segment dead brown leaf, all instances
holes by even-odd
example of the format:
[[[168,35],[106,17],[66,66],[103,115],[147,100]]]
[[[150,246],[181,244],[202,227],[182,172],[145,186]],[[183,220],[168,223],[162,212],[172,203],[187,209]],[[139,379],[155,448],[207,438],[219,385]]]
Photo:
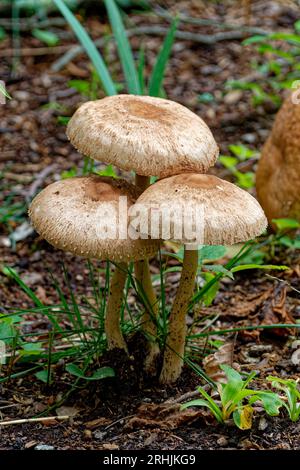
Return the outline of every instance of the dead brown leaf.
[[[108,418],[102,417],[99,418],[85,423],[84,422],[85,427],[89,429],[95,429],[102,426],[107,426],[112,423],[112,420]]]
[[[139,428],[149,428],[153,429],[157,428],[164,429],[175,429],[183,425],[189,424],[201,417],[204,418],[208,413],[202,409],[196,410],[188,409],[180,411],[180,404],[166,405],[168,404],[143,404],[138,409],[136,415],[129,420],[125,426],[126,431],[130,431]]]
[[[214,353],[206,357],[203,362],[204,369],[207,375],[217,382],[225,382],[226,378],[224,372],[221,370],[220,365],[225,364],[232,365],[233,359],[234,342],[228,342],[223,345]]]

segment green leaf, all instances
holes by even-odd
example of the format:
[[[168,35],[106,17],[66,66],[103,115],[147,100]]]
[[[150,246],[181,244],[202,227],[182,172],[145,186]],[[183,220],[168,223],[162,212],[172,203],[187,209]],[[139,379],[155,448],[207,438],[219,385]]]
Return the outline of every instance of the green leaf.
[[[224,257],[226,253],[226,247],[221,245],[203,245],[199,250],[199,262],[202,263],[204,259],[205,260],[215,260],[220,259]]]
[[[243,173],[239,171],[236,170],[234,173],[237,179],[237,183],[241,188],[248,189],[254,187],[255,183],[255,176],[254,172],[249,172]]]
[[[66,369],[70,374],[82,379],[89,381],[98,380],[110,377],[114,377],[115,373],[113,369],[109,367],[103,367],[97,370],[90,376],[85,376],[83,371],[75,364],[71,363],[72,364],[67,364]]]
[[[43,382],[46,383],[48,383],[48,370],[42,370],[35,373],[36,378],[37,378]]]
[[[6,98],[11,99],[11,97],[6,90],[6,89],[0,82],[0,93],[2,93]]]
[[[71,80],[68,82],[68,86],[75,89],[76,90],[80,93],[86,96],[89,96],[90,92],[90,85],[89,81],[85,80]]]
[[[170,56],[172,47],[174,42],[176,30],[178,25],[178,18],[175,18],[172,23],[164,41],[151,74],[149,81],[149,95],[154,96],[159,96],[163,83],[164,76],[166,67]]]
[[[108,70],[104,62],[100,53],[97,49],[94,43],[81,24],[62,0],[53,0],[55,4],[71,27],[80,42],[88,55],[96,70],[102,83],[102,85],[107,95],[113,95],[117,94],[116,89]]]
[[[291,269],[287,266],[283,265],[269,265],[251,264],[243,264],[245,265],[240,265],[232,268],[231,271],[232,273],[245,270],[255,269],[272,270],[286,270]]]
[[[137,70],[139,83],[140,89],[142,94],[147,94],[146,86],[145,81],[145,48],[143,44],[142,44],[139,50],[138,59]]]
[[[217,409],[213,406],[211,404],[209,401],[202,399],[195,399],[197,400],[193,400],[182,405],[180,409],[183,410],[195,406],[204,407],[208,408],[217,420],[218,422],[222,423],[223,421],[221,415],[222,414],[218,411],[215,410]]]
[[[244,430],[251,429],[252,425],[253,408],[249,405],[246,405],[241,408],[236,409],[233,413],[233,419],[236,425],[239,429]]]
[[[225,364],[221,364],[220,367],[225,373],[227,379],[227,383],[225,385],[222,389],[221,396],[221,400],[223,407],[228,407],[234,400],[243,387],[243,381],[241,376],[236,370]]]
[[[241,43],[244,45],[249,45],[254,43],[261,42],[265,41],[267,37],[266,35],[255,35],[251,37],[246,39]]]
[[[104,0],[115,39],[117,44],[118,52],[122,66],[127,85],[128,91],[129,93],[139,95],[141,94],[141,90],[131,48],[128,40],[121,16],[118,8],[114,0]]]
[[[266,412],[271,416],[277,416],[279,413],[280,408],[283,406],[283,402],[277,394],[272,392],[264,391],[259,391],[258,390],[257,395],[261,401]]]
[[[297,20],[294,24],[294,28],[296,31],[300,33],[300,20]]]
[[[215,99],[214,95],[208,92],[201,93],[203,94],[198,95],[198,101],[201,103],[207,104],[211,103],[215,101]]]
[[[214,282],[211,286],[205,293],[202,297],[203,304],[206,306],[210,306],[213,301],[215,298],[219,290],[219,282]],[[216,276],[211,273],[207,272],[203,272],[203,276],[206,281],[206,284],[210,283],[211,281],[215,279]]]
[[[276,225],[277,229],[281,231],[288,230],[292,230],[300,228],[300,222],[293,219],[283,218],[281,219],[273,219],[272,222]]]
[[[219,160],[225,168],[230,169],[235,167],[239,161],[238,160],[236,157],[221,155],[219,158]]]
[[[242,161],[246,160],[255,156],[257,156],[257,151],[250,149],[246,146],[241,144],[237,145],[232,145],[234,144],[230,145],[229,146],[230,151]]]
[[[232,279],[234,279],[233,273],[222,265],[208,265],[206,264],[202,267],[206,268],[204,269],[210,271],[217,273],[221,273],[227,276]]]
[[[6,33],[3,27],[0,26],[0,40],[1,42],[4,38],[5,40],[6,34]]]
[[[98,172],[95,172],[99,175],[104,176],[114,177],[112,178],[117,178],[117,175],[112,165],[110,164],[106,166],[106,168]]]
[[[32,35],[40,41],[44,43],[50,47],[54,47],[55,46],[59,43],[60,39],[59,38],[56,34],[52,32],[39,29],[38,30],[37,28],[32,31]]]

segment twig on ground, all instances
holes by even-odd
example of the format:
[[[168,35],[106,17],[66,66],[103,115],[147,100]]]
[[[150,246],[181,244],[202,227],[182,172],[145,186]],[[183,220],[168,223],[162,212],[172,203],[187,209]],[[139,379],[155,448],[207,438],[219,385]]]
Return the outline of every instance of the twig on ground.
[[[57,164],[54,163],[47,166],[38,173],[36,175],[35,179],[31,185],[30,185],[29,189],[24,192],[25,198],[27,203],[29,203],[36,193],[39,188],[43,183],[46,178],[53,172],[57,169]]]
[[[175,34],[175,38],[204,44],[208,45],[212,45],[218,42],[222,41],[238,39],[245,39],[245,31],[238,30],[219,32],[210,35],[177,30]],[[166,36],[169,30],[165,27],[158,25],[152,26],[141,26],[128,30],[126,33],[128,37],[145,34],[161,36]],[[70,49],[57,61],[52,64],[51,70],[55,72],[59,71],[68,63],[73,60],[76,56],[84,51],[84,49],[80,44]],[[107,41],[113,39],[113,36],[109,36],[95,41],[95,45],[102,48]]]
[[[167,404],[174,404],[181,403],[191,398],[194,398],[195,396],[199,396],[199,392],[198,390],[194,390],[189,392],[188,392],[176,398],[171,398],[165,401],[164,403]],[[209,385],[207,384],[201,387],[206,390],[210,389],[209,388]]]
[[[4,421],[0,421],[0,427],[3,426],[15,425],[27,423],[34,423],[52,421],[61,421],[70,419],[70,416],[52,416],[54,417],[35,418],[21,419]]]

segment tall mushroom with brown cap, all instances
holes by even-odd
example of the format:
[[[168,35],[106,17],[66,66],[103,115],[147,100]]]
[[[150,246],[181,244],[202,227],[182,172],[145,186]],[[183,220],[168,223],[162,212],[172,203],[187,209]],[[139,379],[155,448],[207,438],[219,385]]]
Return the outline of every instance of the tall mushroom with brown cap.
[[[170,100],[146,96],[124,95],[115,95],[100,100],[88,102],[79,107],[69,122],[67,130],[68,137],[76,149],[92,158],[99,161],[112,164],[122,169],[136,171],[136,186],[143,190],[149,186],[150,176],[165,177],[184,172],[205,172],[209,167],[214,165],[218,155],[218,148],[211,132],[203,120],[185,107]],[[152,285],[148,262],[142,261],[135,265],[136,276],[150,304],[152,312],[157,316],[159,306]],[[152,336],[155,332],[155,328],[151,320],[151,311],[143,317],[144,330]],[[150,365],[150,358],[156,356],[159,348],[151,342],[148,358]]]
[[[157,241],[143,240],[139,239],[133,240],[129,238],[127,233],[128,221],[127,216],[120,204],[120,197],[126,198],[127,207],[131,206],[135,201],[139,193],[135,187],[124,180],[97,176],[88,176],[86,177],[76,177],[63,180],[51,184],[39,193],[32,202],[29,209],[29,214],[36,231],[54,247],[61,249],[86,258],[96,258],[102,260],[109,260],[120,264],[116,268],[112,278],[106,312],[105,328],[109,349],[118,348],[127,350],[120,328],[120,309],[122,304],[124,287],[127,275],[127,262],[147,259],[155,254],[158,248]]]
[[[148,213],[147,223],[141,228],[132,220],[135,229],[145,236],[153,236],[153,230],[157,238],[181,241],[185,246],[184,257],[180,282],[169,318],[169,331],[160,380],[164,383],[174,382],[180,375],[183,363],[186,329],[185,318],[193,292],[198,265],[198,249],[195,249],[195,244],[218,245],[230,245],[251,239],[263,232],[267,225],[266,217],[258,202],[247,192],[228,182],[211,175],[188,173],[163,179],[155,183],[142,193],[132,208],[139,207]],[[151,212],[152,208],[156,213],[157,226],[151,227]],[[158,209],[161,217],[157,218],[157,211]]]
[[[262,150],[256,173],[256,186],[258,199],[264,210],[271,226],[273,219],[282,218],[292,218],[300,221],[300,114],[300,108],[298,100],[292,94],[297,93],[299,97],[300,87],[288,95],[276,116],[272,130]]]

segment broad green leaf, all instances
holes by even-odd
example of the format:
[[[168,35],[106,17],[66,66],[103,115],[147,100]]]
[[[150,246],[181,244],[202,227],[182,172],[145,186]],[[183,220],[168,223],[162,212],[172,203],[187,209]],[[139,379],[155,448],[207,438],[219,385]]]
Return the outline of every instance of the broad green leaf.
[[[247,405],[240,408],[238,409],[233,412],[233,418],[236,425],[239,429],[244,430],[251,429],[252,425],[253,407],[252,409],[251,405]]]
[[[82,379],[89,381],[98,380],[110,377],[114,377],[115,373],[113,369],[109,367],[104,367],[99,369],[94,372],[92,376],[85,376],[83,371],[75,364],[70,363],[72,364],[67,364],[66,369],[70,374]]]
[[[281,219],[273,219],[272,221],[280,231],[287,230],[291,230],[300,228],[300,222],[293,219],[283,218]]]
[[[166,67],[170,56],[175,37],[175,35],[179,19],[175,18],[172,23],[164,41],[161,49],[159,53],[155,64],[149,80],[149,95],[154,96],[159,96],[163,83],[164,76]]]
[[[79,80],[75,79],[69,81],[68,84],[69,87],[73,88],[83,95],[88,96],[89,96],[90,92],[90,85],[89,81],[85,80]]]
[[[60,40],[58,36],[54,33],[50,31],[47,31],[35,28],[32,32],[32,35],[40,41],[44,43],[50,47],[54,47],[55,46],[59,43]]]
[[[122,66],[127,85],[128,91],[129,93],[137,95],[141,95],[141,90],[131,48],[128,40],[121,16],[118,8],[114,0],[104,0],[110,22],[114,36],[117,44],[118,52]]]
[[[230,169],[235,167],[239,161],[238,160],[236,157],[221,155],[219,158],[219,160],[225,168]]]
[[[298,20],[294,23],[294,27],[297,32],[300,33],[300,20]]]
[[[45,383],[49,382],[48,381],[48,371],[46,370],[42,370],[37,372],[36,371],[35,375],[38,379]]]
[[[241,376],[236,370],[225,364],[221,364],[220,367],[225,373],[227,380],[227,382],[222,389],[221,396],[221,400],[223,407],[228,408],[238,394],[241,390],[243,386],[243,381]]]
[[[257,395],[262,402],[265,410],[270,416],[277,416],[279,413],[279,409],[283,406],[283,402],[277,394],[272,392],[265,391],[259,391],[258,390]]]
[[[97,49],[94,43],[83,27],[71,11],[66,5],[63,0],[53,0],[55,4],[67,21],[72,28],[79,41],[88,55],[96,70],[98,74],[101,81],[103,87],[107,95],[113,95],[117,94],[116,89],[108,70],[104,62],[100,53]]]
[[[229,145],[229,149],[235,156],[239,157],[239,159],[243,161],[253,157],[257,155],[257,151],[255,151],[242,144],[237,145],[231,144],[233,145]]]
[[[202,301],[205,306],[207,306],[211,305],[211,304],[215,298],[219,290],[219,282],[214,282],[208,290],[204,293],[202,297]],[[213,280],[214,280],[216,276],[211,273],[207,272],[203,272],[203,276],[206,281],[206,285],[207,284]]]
[[[224,257],[226,253],[226,247],[221,245],[203,245],[199,250],[199,262],[202,262],[201,263],[205,260],[215,260],[220,259]]]

